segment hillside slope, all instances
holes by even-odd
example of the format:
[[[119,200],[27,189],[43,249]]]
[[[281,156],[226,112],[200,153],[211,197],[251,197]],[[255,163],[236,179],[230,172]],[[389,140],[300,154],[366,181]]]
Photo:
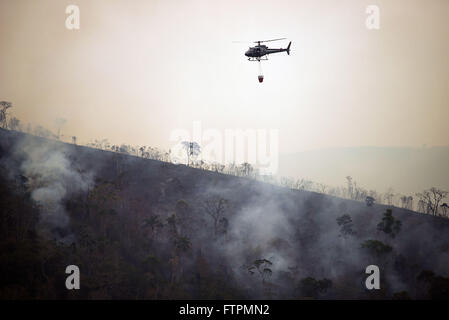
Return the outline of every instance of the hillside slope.
[[[392,234],[387,226],[380,232],[377,227],[388,207],[380,205],[369,207],[362,203],[305,191],[292,190],[243,178],[105,151],[48,140],[20,133],[0,130],[0,198],[1,218],[0,297],[5,298],[48,298],[195,299],[260,298],[293,299],[308,297],[337,299],[354,298],[448,298],[449,220],[392,207],[393,219],[384,222],[401,221],[401,228]],[[64,286],[66,265],[76,264],[81,270],[81,290],[67,291]],[[381,289],[369,291],[365,287],[365,268],[372,264],[379,265],[381,272]],[[352,221],[342,219],[338,225],[337,218],[347,214]]]

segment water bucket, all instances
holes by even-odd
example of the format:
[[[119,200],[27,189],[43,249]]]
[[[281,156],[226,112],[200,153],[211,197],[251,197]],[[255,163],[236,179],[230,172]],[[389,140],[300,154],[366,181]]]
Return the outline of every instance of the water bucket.
[[[264,76],[263,75],[259,75],[258,78],[258,80],[261,84],[263,82],[264,78]]]

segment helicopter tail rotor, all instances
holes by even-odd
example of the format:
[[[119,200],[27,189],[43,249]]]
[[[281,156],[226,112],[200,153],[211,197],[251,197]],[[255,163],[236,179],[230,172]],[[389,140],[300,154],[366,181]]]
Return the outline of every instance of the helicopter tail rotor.
[[[288,46],[286,50],[287,54],[290,55],[290,51],[291,41],[290,41]]]

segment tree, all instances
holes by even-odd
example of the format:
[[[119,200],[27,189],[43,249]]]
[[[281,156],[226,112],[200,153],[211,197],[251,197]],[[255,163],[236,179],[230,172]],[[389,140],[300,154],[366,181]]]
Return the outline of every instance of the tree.
[[[443,216],[447,217],[445,216],[447,216],[447,212],[448,208],[449,207],[447,203],[443,203],[440,207],[442,208],[443,212]]]
[[[246,163],[242,163],[241,168],[242,173],[244,176],[248,176],[252,173],[253,169],[253,166],[252,168],[251,164],[244,162]]]
[[[425,203],[423,199],[419,199],[418,204],[417,203],[418,209],[417,207],[418,212],[426,213],[425,212]]]
[[[227,218],[223,217],[219,220],[218,227],[218,228],[217,232],[220,234],[227,234],[229,225],[229,222]]]
[[[326,194],[328,188],[327,185],[326,185],[322,183],[318,183],[317,188],[318,186],[318,192],[325,194]]]
[[[401,202],[401,206],[402,208],[406,208],[407,200],[407,196],[403,195],[405,196],[401,196],[400,198]]]
[[[347,214],[346,214],[339,217],[336,220],[338,225],[341,227],[340,232],[340,236],[345,237],[355,235],[356,233],[353,229],[353,224],[351,216]]]
[[[261,278],[263,284],[264,284],[266,279],[270,277],[272,275],[272,271],[271,267],[273,263],[269,260],[265,259],[259,259],[254,261],[252,265],[251,265],[247,268],[248,272],[252,275],[257,271]]]
[[[377,230],[385,233],[391,237],[394,238],[399,232],[401,228],[401,222],[393,217],[391,209],[387,209],[383,216],[382,220],[377,226]]]
[[[296,180],[296,188],[300,190],[311,190],[313,185],[313,182],[309,180],[307,180],[303,178]]]
[[[176,239],[178,232],[177,219],[176,214],[173,214],[167,218],[167,224],[169,228],[169,233],[172,238]]]
[[[160,220],[160,219],[159,215],[154,215],[144,220],[143,225],[144,228],[148,227],[151,228],[151,238],[153,238],[157,231],[157,230],[162,228],[163,227],[163,223]]]
[[[4,129],[8,129],[7,112],[8,109],[12,107],[12,103],[10,102],[4,101],[0,101],[0,126]]]
[[[281,177],[280,180],[280,184],[285,187],[293,189],[295,186],[295,182],[292,178],[286,177]]]
[[[188,228],[188,222],[191,218],[190,213],[191,212],[190,207],[186,201],[182,199],[178,200],[175,206],[175,213],[178,223],[178,225],[180,232],[185,233]]]
[[[374,204],[375,200],[373,197],[369,196],[368,195],[365,199],[366,205],[370,207]]]
[[[413,208],[413,198],[412,196],[408,196],[407,201],[407,206],[406,208],[410,210],[414,209]]]
[[[187,202],[185,200],[181,199],[182,200],[178,200],[175,206],[175,211],[178,217],[179,216],[183,216],[187,214],[189,210],[189,206]]]
[[[211,170],[212,170],[216,172],[220,172],[222,173],[225,167],[225,165],[218,163],[213,163],[211,166]]]
[[[118,148],[118,152],[126,154],[131,154],[130,146],[123,144]]]
[[[172,239],[174,244],[175,249],[174,256],[170,259],[170,263],[172,267],[172,277],[171,282],[174,282],[176,278],[176,273],[178,273],[179,277],[182,277],[184,270],[183,255],[189,251],[192,245],[190,240],[187,236],[177,235]]]
[[[400,198],[401,202],[401,204],[402,208],[410,210],[412,210],[413,206],[413,197],[411,196],[407,196],[405,195]]]
[[[307,277],[300,280],[298,287],[299,290],[303,296],[317,298],[321,294],[322,294],[326,293],[328,289],[332,287],[332,281],[329,279],[325,278],[321,280],[317,280],[311,277]]]
[[[9,123],[9,129],[12,130],[21,130],[21,125],[20,120],[15,117],[11,117],[13,118],[10,118]]]
[[[384,195],[384,197],[386,204],[391,205],[389,206],[393,205],[393,201],[395,194],[393,189],[391,188],[390,187]]]
[[[67,120],[63,118],[57,118],[55,121],[56,133],[57,131],[56,135],[57,139],[60,139],[61,135],[61,131],[62,127],[66,124]]]
[[[145,152],[146,148],[145,146],[141,146],[139,149],[140,155],[141,157],[145,157],[146,151]]]
[[[366,240],[361,244],[361,248],[367,249],[370,253],[376,256],[382,256],[392,251],[392,247],[381,242],[382,241],[374,240]]]
[[[184,141],[183,143],[182,141],[182,145],[186,151],[188,159],[187,165],[189,166],[191,157],[195,157],[199,155],[201,151],[201,149],[198,143],[196,142],[192,142]]]
[[[57,138],[57,136],[49,130],[45,128],[40,125],[38,125],[34,128],[33,133],[34,135],[39,136],[45,138]]]
[[[347,182],[347,188],[348,198],[353,199],[353,187],[352,178],[351,176],[347,176],[346,178]]]
[[[228,208],[228,200],[225,199],[218,196],[213,196],[203,202],[202,206],[204,210],[208,215],[212,217],[214,226],[214,236],[217,236],[218,232],[219,223],[225,212]]]
[[[365,199],[368,194],[368,192],[362,188],[357,186],[357,184],[354,180],[353,185],[353,192],[352,199],[354,200],[361,201]]]
[[[440,202],[448,195],[448,192],[434,187],[431,188],[420,193],[417,194],[417,195],[422,203],[421,205],[424,207],[426,213],[430,213],[433,215],[437,215]]]
[[[191,247],[191,243],[190,239],[186,236],[179,236],[175,238],[175,245],[176,249],[180,252],[187,252]]]

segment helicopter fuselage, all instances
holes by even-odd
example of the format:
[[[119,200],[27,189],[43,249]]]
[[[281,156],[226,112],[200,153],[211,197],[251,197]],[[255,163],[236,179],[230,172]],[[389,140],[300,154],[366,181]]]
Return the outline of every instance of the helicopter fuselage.
[[[287,52],[289,55],[291,42],[286,49],[282,48],[277,49],[269,48],[265,45],[258,45],[254,47],[250,47],[245,53],[245,57],[246,55],[250,61],[252,57],[255,60],[259,60],[263,57],[270,54],[282,52]]]

